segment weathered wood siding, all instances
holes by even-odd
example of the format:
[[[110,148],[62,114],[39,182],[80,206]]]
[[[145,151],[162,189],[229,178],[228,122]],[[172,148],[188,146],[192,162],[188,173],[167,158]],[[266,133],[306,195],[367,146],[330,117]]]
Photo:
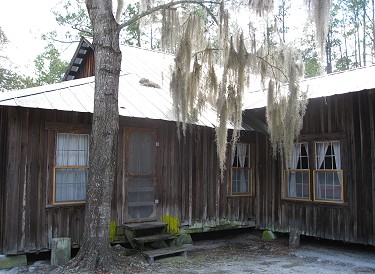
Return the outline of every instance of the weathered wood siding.
[[[4,130],[5,152],[1,156],[5,166],[2,176],[5,180],[2,182],[3,190],[1,201],[4,207],[1,226],[2,238],[1,247],[4,253],[12,254],[22,252],[43,250],[49,248],[52,237],[71,236],[73,243],[79,242],[82,230],[81,226],[76,224],[83,221],[82,206],[70,206],[50,207],[52,179],[54,159],[54,143],[55,135],[52,130],[46,130],[46,122],[57,122],[65,124],[89,124],[92,116],[87,114],[40,110],[34,110],[10,107],[1,107],[1,120],[6,119],[1,128]]]
[[[0,196],[1,200],[0,250],[7,254],[41,251],[49,248],[53,237],[71,237],[73,245],[80,243],[83,231],[84,213],[84,205],[52,205],[53,179],[53,170],[55,158],[55,144],[56,132],[90,132],[92,114],[12,107],[0,107],[0,138],[1,158],[0,162],[1,174]],[[193,126],[187,131],[187,137],[178,141],[175,123],[155,120],[128,118],[120,118],[118,154],[117,179],[114,186],[111,217],[117,226],[121,226],[125,221],[125,207],[127,202],[125,180],[125,135],[127,128],[135,127],[144,128],[154,128],[157,133],[158,148],[156,157],[157,183],[156,197],[159,201],[157,208],[158,216],[177,219],[184,229],[199,231],[254,225],[255,211],[255,197],[228,197],[229,183],[229,174],[226,172],[224,182],[219,180],[214,132],[212,128]],[[256,142],[256,134],[248,133],[243,136],[243,141]]]
[[[282,178],[282,166],[275,163],[271,156],[271,149],[269,143],[264,139],[260,145],[264,150],[261,154],[264,156],[259,165],[260,184],[258,189],[257,196],[259,200],[257,211],[257,224],[258,228],[270,229],[283,232],[287,232],[295,228],[301,230],[302,234],[323,238],[364,244],[375,245],[375,118],[374,114],[375,98],[375,90],[370,90],[321,98],[311,99],[308,105],[301,136],[328,136],[339,133],[344,136],[341,157],[344,174],[344,204],[334,204],[307,202],[283,200],[281,196]]]
[[[218,167],[218,161],[216,152],[215,133],[213,129],[204,127],[192,126],[188,129],[186,139],[182,139],[178,142],[175,123],[168,123],[168,126],[162,128],[159,132],[159,140],[162,147],[160,150],[159,181],[160,187],[158,187],[162,203],[160,216],[166,216],[177,217],[183,226],[192,231],[205,231],[244,225],[253,225],[255,214],[255,197],[232,197],[228,196],[229,190],[229,172],[225,172],[225,178],[221,182]],[[247,136],[243,135],[241,141],[255,142],[254,134],[248,132]]]
[[[87,55],[84,59],[84,63],[80,66],[80,68],[76,74],[75,75],[75,79],[77,79],[89,77],[94,76],[94,51],[90,48],[89,47]]]
[[[4,198],[5,184],[5,165],[6,153],[5,149],[6,143],[6,139],[5,135],[6,129],[5,125],[6,119],[5,114],[5,110],[0,108],[0,253],[4,252],[3,251],[3,247],[1,243],[3,242],[4,224],[4,210],[5,202]]]

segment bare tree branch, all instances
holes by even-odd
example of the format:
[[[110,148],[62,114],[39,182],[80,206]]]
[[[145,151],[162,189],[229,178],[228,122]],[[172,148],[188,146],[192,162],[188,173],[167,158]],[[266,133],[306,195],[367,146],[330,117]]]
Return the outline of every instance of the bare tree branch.
[[[52,41],[61,43],[66,44],[70,44],[78,42],[80,42],[80,40],[75,40],[65,41],[53,38],[54,37],[50,37],[48,38],[52,40]]]
[[[181,0],[179,1],[173,1],[165,4],[159,5],[149,9],[146,11],[133,17],[120,25],[119,27],[120,31],[121,29],[130,25],[134,23],[142,18],[160,10],[165,10],[177,5],[184,4],[196,4],[205,7],[207,11],[209,9],[203,4],[213,4],[218,5],[221,3],[218,1],[213,1],[185,0]],[[208,12],[210,16],[212,16],[216,23],[217,23],[217,19],[215,17],[212,13],[213,12]]]
[[[192,56],[192,59],[196,57],[194,56],[196,56],[203,53],[203,52],[207,50],[214,51],[218,51],[221,49],[217,48],[206,48],[206,49],[199,51],[195,52]]]
[[[276,70],[280,71],[281,74],[285,77],[288,82],[289,80],[289,79],[287,75],[285,74],[283,70],[276,66],[272,64],[263,57],[259,56],[257,56],[255,57],[261,60],[267,64],[267,65],[271,67],[272,72],[275,79],[277,79],[275,71]]]
[[[88,36],[92,37],[93,35],[93,33],[89,31],[81,29],[78,25],[73,25],[75,26],[71,26],[71,28],[78,31],[88,35]]]
[[[200,4],[212,18],[218,26],[219,25],[219,21],[218,23],[216,16],[211,12],[211,10],[202,3],[200,3]]]

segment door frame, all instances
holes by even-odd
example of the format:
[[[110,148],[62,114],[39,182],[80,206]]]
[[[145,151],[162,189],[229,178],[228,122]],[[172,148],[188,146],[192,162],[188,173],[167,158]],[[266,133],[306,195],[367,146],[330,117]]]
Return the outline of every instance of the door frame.
[[[150,221],[154,221],[158,219],[158,203],[154,203],[157,199],[159,201],[157,188],[158,184],[157,175],[156,170],[157,172],[157,146],[158,142],[157,137],[157,128],[144,128],[130,127],[126,127],[124,133],[124,157],[125,161],[124,168],[124,187],[125,191],[124,208],[124,223],[132,223]],[[128,169],[129,157],[128,153],[129,149],[129,133],[134,132],[140,132],[138,131],[145,132],[149,132],[153,137],[154,144],[153,151],[153,172],[149,175],[144,176],[148,178],[150,177],[153,183],[154,189],[154,199],[153,212],[151,216],[147,218],[143,218],[139,219],[135,218],[131,218],[128,213],[128,185],[130,179],[136,177],[136,175],[129,174]]]

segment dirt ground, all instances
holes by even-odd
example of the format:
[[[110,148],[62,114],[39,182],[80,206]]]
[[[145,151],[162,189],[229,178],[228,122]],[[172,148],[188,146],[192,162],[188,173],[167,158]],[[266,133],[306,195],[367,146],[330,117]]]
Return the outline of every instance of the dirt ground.
[[[256,273],[330,273],[375,273],[375,248],[357,245],[353,245],[329,241],[324,241],[314,238],[301,238],[301,247],[297,249],[289,249],[287,235],[278,235],[278,239],[274,241],[261,240],[259,231],[249,230],[234,230],[226,233],[203,234],[193,237],[194,245],[188,246],[187,258],[179,257],[173,257],[156,260],[152,265],[148,264],[140,254],[136,253],[127,257],[127,266],[123,269],[128,273]],[[48,273],[54,269],[45,261],[38,261],[28,266],[0,271],[0,273]]]

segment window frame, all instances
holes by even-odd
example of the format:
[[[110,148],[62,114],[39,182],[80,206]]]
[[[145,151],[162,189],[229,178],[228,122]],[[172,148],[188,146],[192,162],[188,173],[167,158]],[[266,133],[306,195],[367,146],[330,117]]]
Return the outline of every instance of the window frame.
[[[55,134],[54,158],[53,164],[52,197],[52,204],[55,205],[79,205],[84,204],[86,203],[86,199],[82,200],[78,200],[74,201],[70,200],[64,201],[56,201],[56,188],[57,190],[56,181],[56,170],[59,169],[89,169],[89,165],[80,165],[76,166],[62,165],[61,166],[57,165],[57,144],[58,136],[59,134],[80,135],[86,135],[88,136],[88,140],[87,155],[86,163],[88,163],[89,159],[90,141],[90,134],[86,131],[56,131]],[[86,183],[86,191],[87,193],[87,188],[88,180]]]
[[[308,148],[309,152],[308,158],[309,168],[309,199],[297,198],[291,198],[287,197],[287,189],[286,174],[289,170],[285,166],[285,162],[282,174],[282,181],[283,187],[282,200],[291,201],[296,201],[314,203],[321,203],[328,204],[341,205],[345,204],[345,180],[344,171],[346,166],[345,164],[346,162],[344,157],[343,150],[345,147],[345,138],[343,133],[338,133],[334,134],[325,134],[300,136],[300,137],[297,143],[307,143]],[[316,177],[317,172],[337,172],[339,176],[341,176],[341,200],[327,199],[322,199],[317,197],[317,186]],[[332,144],[332,142],[338,142],[340,147],[340,157],[341,169],[321,169],[317,169],[317,165],[316,158],[317,158],[316,143],[321,143],[324,142],[328,142]],[[334,157],[333,154],[329,156]]]
[[[313,142],[314,148],[314,163],[315,167],[313,171],[313,200],[317,202],[329,203],[338,204],[342,204],[345,202],[344,195],[344,176],[342,167],[341,163],[341,168],[339,169],[338,170],[336,165],[336,169],[330,169],[324,168],[322,169],[318,168],[317,158],[319,157],[317,154],[317,144],[320,143],[330,143],[330,147],[333,148],[333,144],[334,142],[338,142],[340,147],[340,163],[342,162],[342,152],[341,154],[342,141],[340,140],[333,139],[331,140],[318,140]],[[318,184],[316,180],[317,178],[317,173],[329,173],[337,173],[339,177],[340,175],[341,177],[341,198],[340,200],[330,199],[325,199],[317,198],[317,190]],[[330,154],[329,157],[334,159],[335,155],[331,152],[331,156]],[[325,158],[327,157],[325,153]]]
[[[246,154],[248,149],[249,155],[244,157],[248,157],[248,167],[233,167],[233,163],[231,162],[230,163],[229,194],[230,197],[255,197],[256,193],[255,187],[254,172],[254,160],[253,158],[254,156],[252,152],[255,151],[253,147],[253,144],[248,142],[239,142],[234,145],[236,149],[238,144],[245,144],[247,147]],[[242,169],[247,170],[249,181],[249,192],[233,192],[233,169],[237,169],[240,170]],[[230,157],[230,161],[232,158],[233,149],[231,149]]]
[[[310,160],[309,147],[309,143],[307,142],[298,142],[294,144],[304,144],[307,149],[307,154],[306,159],[307,157],[308,168],[306,169],[286,169],[284,170],[283,183],[283,189],[284,193],[283,195],[283,199],[287,200],[304,201],[311,201],[311,175],[310,171],[311,169]],[[287,189],[288,191],[287,173],[290,172],[295,172],[297,171],[304,172],[308,171],[308,181],[307,186],[308,192],[308,196],[307,198],[299,197],[290,197],[289,198]],[[304,156],[298,156],[298,158],[302,158]]]

